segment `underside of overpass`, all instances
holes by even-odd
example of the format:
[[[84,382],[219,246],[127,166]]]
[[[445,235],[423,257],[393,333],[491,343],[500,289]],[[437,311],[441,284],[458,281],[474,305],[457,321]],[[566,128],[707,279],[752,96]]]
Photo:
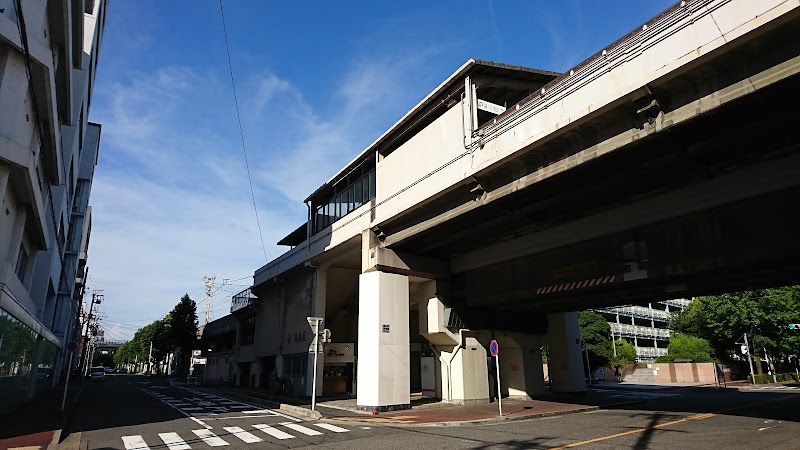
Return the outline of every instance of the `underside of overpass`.
[[[800,283],[800,237],[796,236],[800,225],[800,141],[796,131],[799,115],[794,99],[800,87],[800,20],[792,19],[765,36],[746,42],[674,77],[656,81],[605,110],[483,172],[415,210],[380,225],[385,247],[450,263],[450,291],[442,300],[456,308],[471,328],[542,332],[546,324],[543,314]],[[551,174],[547,168],[565,160],[575,164],[567,170]]]

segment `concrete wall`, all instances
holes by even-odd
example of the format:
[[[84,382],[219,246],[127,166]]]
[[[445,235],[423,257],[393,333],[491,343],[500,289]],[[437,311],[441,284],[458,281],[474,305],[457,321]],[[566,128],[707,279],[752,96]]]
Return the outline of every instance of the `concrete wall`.
[[[434,122],[425,128],[389,155],[383,158],[377,163],[376,180],[376,203],[382,204],[376,209],[376,224],[421,202],[448,187],[455,181],[463,178],[468,168],[463,165],[469,163],[462,159],[452,164],[447,163],[467,152],[464,146],[464,127],[463,123],[466,105],[462,102],[452,107]],[[388,198],[413,184],[415,185],[397,197]],[[422,179],[436,170],[440,170],[433,176]]]
[[[655,375],[654,379],[656,383],[692,383],[696,382],[707,383],[715,383],[715,370],[714,363],[656,363],[652,365]]]

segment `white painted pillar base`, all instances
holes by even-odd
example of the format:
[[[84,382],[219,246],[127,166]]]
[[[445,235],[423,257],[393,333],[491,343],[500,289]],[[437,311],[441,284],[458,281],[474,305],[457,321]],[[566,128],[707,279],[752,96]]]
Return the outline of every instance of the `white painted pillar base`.
[[[578,317],[578,312],[567,312],[548,315],[548,341],[549,351],[548,368],[552,391],[566,393],[585,392],[586,388],[579,332]]]
[[[410,356],[409,333],[409,282],[407,276],[374,271],[361,274],[359,278],[358,363],[357,408],[369,411],[390,411],[410,408]]]
[[[544,344],[544,336],[526,336],[515,333],[502,337],[498,336],[497,341],[500,347],[500,382],[503,396],[507,396],[515,398],[529,398],[546,392],[544,381],[544,371],[542,367],[542,351],[540,347]]]

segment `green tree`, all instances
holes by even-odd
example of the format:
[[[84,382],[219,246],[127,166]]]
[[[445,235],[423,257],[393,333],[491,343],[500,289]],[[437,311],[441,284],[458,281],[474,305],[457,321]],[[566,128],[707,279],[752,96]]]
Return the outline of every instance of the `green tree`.
[[[610,327],[606,320],[598,313],[591,311],[580,311],[579,316],[580,337],[586,344],[589,355],[589,362],[592,368],[606,366],[609,362],[612,356],[612,350],[610,338]]]
[[[615,341],[616,351],[616,358],[612,357],[612,365],[622,365],[635,362],[637,354],[635,346],[626,340],[620,338]]]
[[[668,348],[668,354],[658,358],[656,362],[672,362],[683,359],[695,362],[712,362],[710,355],[713,351],[709,342],[705,339],[700,338],[680,333],[674,333],[670,338],[670,342]]]
[[[754,354],[758,355],[760,349],[765,348],[779,358],[794,354],[800,346],[800,335],[791,332],[786,325],[800,321],[800,286],[789,286],[780,288],[764,289],[697,298],[683,311],[673,316],[669,325],[673,330],[708,340],[717,354],[730,356],[737,347],[735,343],[745,332],[749,335]]]
[[[178,376],[183,377],[186,375],[191,355],[191,351],[197,345],[198,323],[195,301],[190,298],[188,294],[184,294],[180,301],[165,318],[165,322],[168,327],[168,342],[173,350],[180,348],[181,350],[177,365]]]

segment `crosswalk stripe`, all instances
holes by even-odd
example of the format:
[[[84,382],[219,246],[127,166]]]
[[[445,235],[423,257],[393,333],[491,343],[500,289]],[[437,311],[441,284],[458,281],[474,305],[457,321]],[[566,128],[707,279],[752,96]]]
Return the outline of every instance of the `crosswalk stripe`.
[[[268,425],[264,424],[256,424],[252,426],[267,434],[280,440],[294,438],[294,436],[281,430],[276,429]]]
[[[252,443],[264,441],[262,439],[246,431],[239,427],[223,427],[224,430],[232,434],[246,443]]]
[[[127,450],[149,450],[148,446],[140,435],[135,435],[133,436],[123,436],[122,439]]]
[[[284,422],[279,424],[287,427],[294,430],[309,436],[319,435],[324,434],[317,431],[295,423],[289,422]]]
[[[313,425],[338,433],[340,433],[349,432],[350,430],[331,424],[325,423],[314,423]]]
[[[206,429],[199,429],[197,430],[192,430],[193,433],[203,440],[207,444],[212,447],[229,445],[227,442],[217,436],[212,432]]]
[[[178,434],[173,432],[167,433],[159,433],[159,436],[162,440],[169,448],[171,450],[190,450],[191,448]]]

